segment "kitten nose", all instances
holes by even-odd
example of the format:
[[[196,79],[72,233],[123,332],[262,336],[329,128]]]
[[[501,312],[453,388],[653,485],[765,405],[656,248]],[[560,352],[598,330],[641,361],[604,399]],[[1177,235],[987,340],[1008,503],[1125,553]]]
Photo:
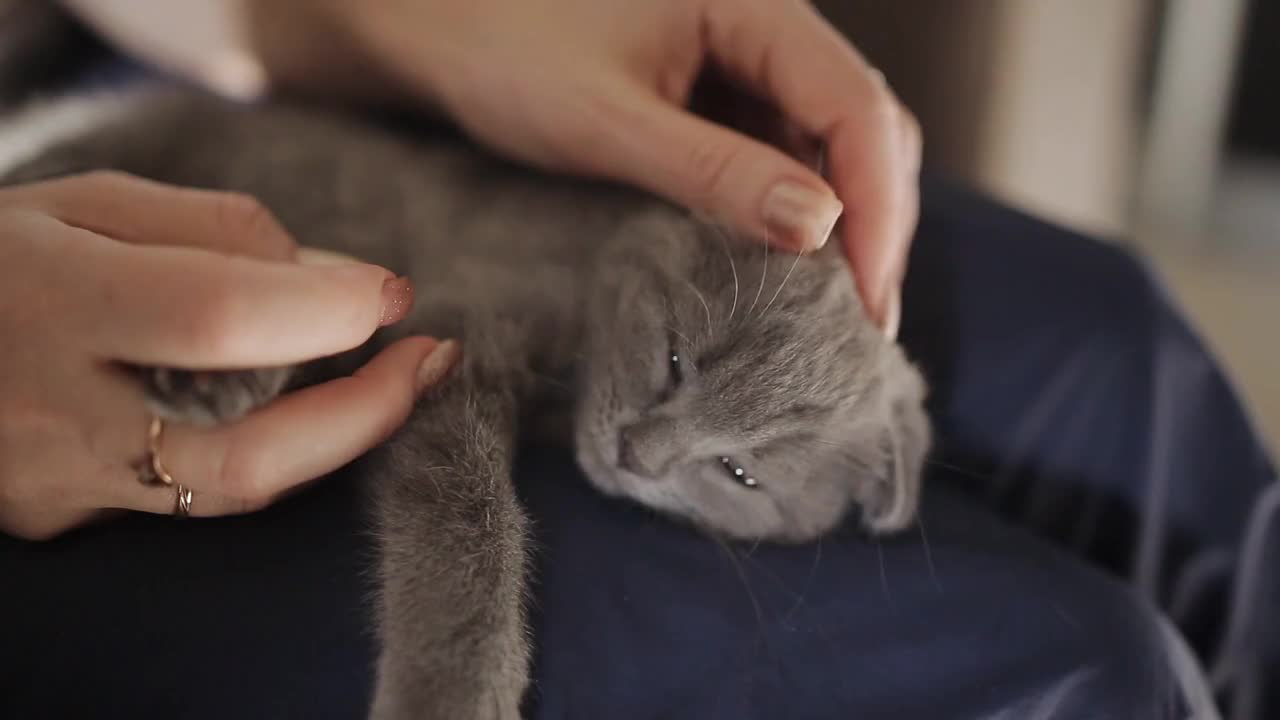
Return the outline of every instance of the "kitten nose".
[[[665,440],[658,424],[651,420],[631,425],[622,429],[619,434],[619,446],[618,463],[621,468],[639,476],[654,479],[661,477],[667,473],[674,455],[670,443]]]

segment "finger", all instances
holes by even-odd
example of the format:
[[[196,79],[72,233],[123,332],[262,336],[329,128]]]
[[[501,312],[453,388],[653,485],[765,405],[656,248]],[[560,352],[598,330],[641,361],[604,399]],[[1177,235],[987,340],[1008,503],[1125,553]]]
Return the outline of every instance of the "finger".
[[[842,241],[859,283],[869,313],[890,339],[896,339],[900,318],[902,284],[911,243],[918,222],[920,206],[919,186],[922,146],[919,127],[913,115],[904,108],[900,108],[895,119],[896,130],[892,143],[895,161],[891,169],[896,174],[885,182],[886,186],[898,190],[889,194],[885,228],[876,233],[853,226],[842,228]],[[841,157],[839,150],[832,150],[828,155],[834,159]]]
[[[822,247],[842,209],[839,201],[818,175],[777,148],[692,114],[647,91],[636,88],[615,93],[614,119],[607,124],[627,131],[595,130],[611,134],[595,143],[587,171],[631,183],[783,247],[797,251]]]
[[[922,159],[922,145],[919,124],[909,112],[902,112],[899,133],[899,150],[903,157],[902,168],[907,175],[904,181],[908,189],[903,195],[902,221],[907,229],[902,235],[909,243],[911,235],[918,222],[920,207],[918,178]],[[906,267],[907,247],[897,257],[898,263],[890,269],[888,289],[885,293],[885,303],[880,312],[880,325],[885,334],[891,341],[897,339],[901,318],[902,285]]]
[[[198,369],[225,369],[292,364],[347,350],[364,342],[378,327],[400,321],[412,306],[412,287],[407,278],[398,278],[381,267],[359,263],[317,265],[269,262],[188,248],[143,247],[114,242],[81,230],[71,230],[84,236],[75,239],[77,264],[57,270],[67,277],[58,300],[68,303],[64,320],[72,335],[100,357],[132,363]]]
[[[114,171],[98,171],[38,183],[5,191],[12,199],[19,198],[68,224],[125,242],[143,245],[168,245],[200,248],[217,252],[280,261],[293,260],[297,245],[270,211],[250,195],[173,186]]]
[[[909,209],[918,190],[915,175],[900,148],[900,106],[879,75],[809,4],[751,0],[747,2],[708,2],[706,22],[708,43],[713,56],[728,72],[778,104],[783,112],[810,133],[826,141],[829,175],[837,195],[848,205],[841,232],[861,293],[873,316],[882,321],[890,292],[902,271],[914,224],[908,221]]]
[[[234,423],[212,429],[175,425],[166,427],[160,454],[165,467],[175,480],[194,492],[192,515],[205,516],[248,512],[264,507],[279,496],[346,465],[391,435],[407,418],[418,395],[445,375],[459,356],[458,344],[419,337],[407,338],[385,349],[355,374],[292,393]],[[154,513],[172,513],[174,506],[174,488],[132,487],[127,507]]]

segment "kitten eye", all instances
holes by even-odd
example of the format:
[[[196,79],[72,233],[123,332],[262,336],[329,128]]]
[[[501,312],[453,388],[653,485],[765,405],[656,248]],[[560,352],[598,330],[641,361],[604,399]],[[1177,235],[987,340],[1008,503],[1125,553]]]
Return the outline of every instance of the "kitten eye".
[[[758,481],[753,477],[747,474],[745,469],[733,462],[732,458],[726,457],[722,457],[719,459],[722,466],[728,474],[734,481],[747,488],[753,489],[757,489],[759,485]]]
[[[675,388],[682,384],[684,379],[681,358],[673,343],[668,348],[668,360],[670,367],[670,387]]]

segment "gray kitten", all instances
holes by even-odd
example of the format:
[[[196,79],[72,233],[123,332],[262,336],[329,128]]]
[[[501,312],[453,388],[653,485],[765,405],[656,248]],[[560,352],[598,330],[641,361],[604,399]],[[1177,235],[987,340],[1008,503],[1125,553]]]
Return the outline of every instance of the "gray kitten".
[[[777,254],[754,242],[741,241],[671,205],[628,189],[542,174],[504,164],[455,137],[400,133],[331,113],[281,105],[247,108],[189,96],[156,95],[128,101],[108,122],[54,147],[9,176],[8,182],[92,169],[113,169],[184,185],[242,191],[258,197],[302,243],[357,256],[411,277],[418,293],[410,318],[376,337],[377,346],[409,332],[461,338],[465,358],[448,378],[421,400],[408,424],[366,460],[365,471],[375,494],[381,546],[380,657],[373,718],[516,718],[527,680],[529,640],[522,609],[527,562],[527,524],[509,478],[518,422],[570,443],[589,482],[606,494],[630,498],[722,537],[804,542],[834,528],[856,506],[867,529],[878,534],[902,529],[914,519],[931,431],[923,409],[924,383],[902,353],[865,319],[844,259],[834,247],[808,256]],[[141,374],[157,409],[170,417],[192,421],[228,421],[280,393],[293,370],[279,368],[212,375],[154,368]],[[368,349],[308,366],[294,385],[349,371]],[[561,409],[570,420],[567,428],[553,422]]]

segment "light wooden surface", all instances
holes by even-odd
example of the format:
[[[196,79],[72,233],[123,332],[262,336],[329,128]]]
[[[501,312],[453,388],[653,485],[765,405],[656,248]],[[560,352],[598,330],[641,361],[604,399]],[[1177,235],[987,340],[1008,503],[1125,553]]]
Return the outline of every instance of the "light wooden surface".
[[[1224,366],[1273,451],[1280,452],[1280,337],[1278,316],[1280,309],[1280,259],[1245,255],[1220,255],[1192,254],[1172,250],[1152,254],[1152,259],[1199,333]]]

